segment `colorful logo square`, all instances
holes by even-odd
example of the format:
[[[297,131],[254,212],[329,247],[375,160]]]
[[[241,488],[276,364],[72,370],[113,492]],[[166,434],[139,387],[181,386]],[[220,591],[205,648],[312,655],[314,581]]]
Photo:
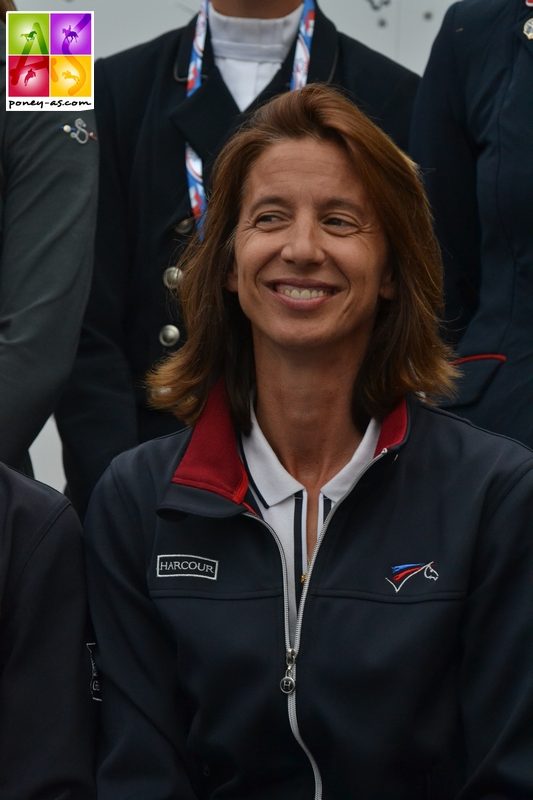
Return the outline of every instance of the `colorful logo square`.
[[[8,33],[7,40],[8,54],[35,55],[39,54],[46,55],[50,52],[49,19],[49,13],[10,12],[8,16]]]
[[[50,25],[50,54],[65,55],[92,55],[92,21],[90,13],[52,13]]]
[[[33,110],[37,109],[56,110],[67,107],[74,109],[90,109],[94,107],[93,94],[93,12],[60,13],[50,12],[29,12],[9,11],[6,16],[7,31],[6,40],[6,110]]]
[[[41,56],[9,56],[8,61],[8,74],[7,78],[9,90],[9,95],[13,97],[49,97],[49,59]]]
[[[51,56],[51,70],[50,95],[56,97],[90,97],[92,93],[92,59],[88,56]]]

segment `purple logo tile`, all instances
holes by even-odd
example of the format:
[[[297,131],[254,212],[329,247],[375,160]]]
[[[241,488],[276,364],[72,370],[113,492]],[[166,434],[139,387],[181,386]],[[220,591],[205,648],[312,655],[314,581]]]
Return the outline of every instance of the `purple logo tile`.
[[[91,15],[87,13],[52,13],[50,28],[50,53],[57,55],[91,55],[92,49],[92,34]]]

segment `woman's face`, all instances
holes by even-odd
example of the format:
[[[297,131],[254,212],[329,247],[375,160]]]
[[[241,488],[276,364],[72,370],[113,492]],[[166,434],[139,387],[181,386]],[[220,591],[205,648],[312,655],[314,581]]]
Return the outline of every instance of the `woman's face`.
[[[234,263],[228,277],[227,288],[237,293],[241,307],[251,323],[256,357],[266,348],[286,351],[327,352],[332,355],[340,349],[365,352],[381,298],[392,298],[393,292],[386,238],[355,169],[344,150],[334,142],[304,138],[283,140],[268,147],[250,169],[245,185],[241,210],[236,231]]]

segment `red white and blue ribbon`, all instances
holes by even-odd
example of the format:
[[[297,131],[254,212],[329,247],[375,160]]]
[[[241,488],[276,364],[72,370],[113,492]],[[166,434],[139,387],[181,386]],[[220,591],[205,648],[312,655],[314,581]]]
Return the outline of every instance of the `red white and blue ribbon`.
[[[290,86],[291,90],[303,88],[307,82],[315,18],[315,0],[304,0],[300,21]],[[185,162],[191,208],[197,227],[201,227],[206,208],[206,200],[203,179],[203,165],[201,159],[188,142],[185,148]],[[189,66],[187,85],[187,97],[189,97],[201,87],[202,68],[207,28],[208,0],[202,0],[202,4],[198,15]]]
[[[305,0],[300,21],[290,86],[291,91],[301,89],[306,85],[309,71],[310,56],[315,20],[315,5],[314,0]]]
[[[206,203],[203,179],[203,167],[201,159],[191,146],[186,142],[185,151],[185,161],[191,207],[196,223],[200,225],[205,211]],[[194,93],[201,87],[202,67],[207,27],[207,16],[208,0],[203,0],[197,19],[189,67],[187,85],[187,98]]]

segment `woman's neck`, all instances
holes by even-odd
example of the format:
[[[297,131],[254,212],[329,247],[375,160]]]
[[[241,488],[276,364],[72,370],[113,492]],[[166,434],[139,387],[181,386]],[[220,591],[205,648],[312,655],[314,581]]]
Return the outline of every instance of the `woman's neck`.
[[[353,364],[342,366],[331,361],[319,365],[288,359],[265,368],[256,364],[257,391],[256,402],[256,414],[260,427],[285,468],[310,491],[318,489],[337,473],[350,459],[361,440],[364,432],[358,429],[353,416],[353,389],[357,371]]]

